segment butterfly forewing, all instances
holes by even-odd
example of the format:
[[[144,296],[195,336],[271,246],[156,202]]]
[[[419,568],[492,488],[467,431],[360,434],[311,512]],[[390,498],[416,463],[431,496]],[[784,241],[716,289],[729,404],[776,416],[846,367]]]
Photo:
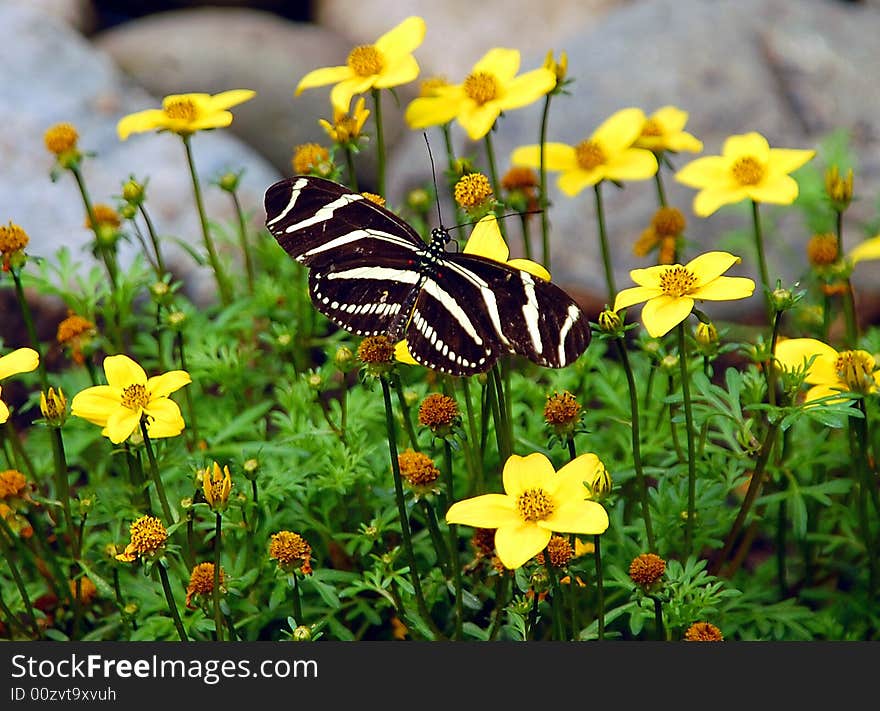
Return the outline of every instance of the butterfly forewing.
[[[310,292],[316,308],[344,329],[361,336],[385,334],[395,340],[405,337],[411,354],[420,364],[454,375],[470,375],[488,370],[501,354],[519,354],[543,366],[558,368],[574,362],[589,345],[590,331],[586,317],[574,301],[559,287],[514,267],[479,256],[442,251],[442,231],[430,248],[413,228],[394,214],[335,182],[308,176],[293,176],[270,187],[265,196],[268,229],[287,252],[310,269]]]

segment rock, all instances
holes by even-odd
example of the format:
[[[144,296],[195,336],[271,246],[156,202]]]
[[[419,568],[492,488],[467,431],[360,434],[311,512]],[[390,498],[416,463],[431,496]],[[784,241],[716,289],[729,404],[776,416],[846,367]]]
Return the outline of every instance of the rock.
[[[62,20],[81,33],[87,35],[94,31],[97,24],[97,14],[93,2],[89,0],[6,0],[9,2],[29,7],[43,12],[52,17]]]
[[[148,208],[162,236],[176,236],[202,251],[202,242],[197,215],[192,202],[192,187],[180,138],[172,134],[138,134],[121,143],[116,134],[117,119],[131,112],[159,106],[160,100],[130,83],[107,55],[93,47],[77,32],[59,20],[19,4],[0,4],[0,24],[15,41],[0,45],[0,96],[0,119],[5,127],[0,156],[4,169],[0,175],[0,220],[19,223],[31,237],[28,254],[52,260],[57,249],[66,245],[84,270],[95,264],[88,248],[93,236],[83,225],[85,211],[72,176],[66,171],[55,184],[48,178],[54,159],[43,145],[44,130],[60,121],[76,125],[81,149],[97,154],[84,162],[83,173],[93,201],[114,204],[123,183],[132,174],[141,179],[148,178]],[[254,150],[224,130],[199,133],[192,141],[209,217],[224,225],[235,218],[229,196],[208,183],[225,170],[245,169],[239,196],[246,209],[254,209],[254,226],[263,225],[262,197],[267,186],[281,175]],[[214,297],[214,279],[181,249],[166,240],[164,252],[194,298],[204,301]],[[138,247],[122,242],[120,256],[123,265],[129,263]]]
[[[321,118],[332,120],[329,93],[331,86],[311,89],[294,98],[296,85],[306,73],[319,67],[343,64],[352,48],[350,41],[330,30],[307,23],[292,22],[269,13],[241,8],[204,8],[163,13],[133,20],[95,36],[95,44],[110,55],[137,82],[158,96],[185,91],[206,91],[212,93],[235,87],[256,89],[259,100],[240,107],[231,131],[261,152],[281,173],[290,174],[293,149],[299,143],[313,142],[329,145],[328,138],[317,122]],[[385,124],[389,151],[404,130],[401,117],[390,109],[390,101]],[[365,180],[374,172],[369,149],[358,159]]]
[[[675,104],[691,113],[687,129],[704,141],[704,155],[718,154],[727,135],[757,130],[766,136],[773,147],[816,148],[831,129],[849,130],[859,158],[856,191],[862,199],[847,216],[850,246],[862,237],[857,224],[871,216],[880,182],[880,162],[877,149],[880,136],[880,96],[872,87],[875,77],[868,68],[877,63],[876,34],[880,13],[873,5],[841,3],[836,0],[736,0],[646,0],[610,11],[598,23],[569,33],[570,42],[554,45],[568,51],[571,95],[552,99],[548,140],[575,144],[585,138],[608,116],[626,106],[639,106],[649,113],[665,104]],[[575,198],[565,197],[555,186],[555,176],[551,173],[552,271],[558,282],[605,296],[604,275],[598,248],[593,191],[588,189]],[[675,182],[670,170],[662,174],[670,203],[683,209],[688,220],[689,257],[715,248],[740,253],[744,259],[731,273],[756,277],[756,261],[751,238],[751,212],[746,204],[725,208],[705,219],[694,216],[690,207],[695,191]],[[631,255],[632,245],[658,205],[653,181],[629,182],[622,191],[609,184],[602,187],[618,291],[630,285],[629,270],[654,263]],[[804,249],[810,233],[797,207],[775,208],[765,205],[764,214],[770,273],[790,282],[807,271]],[[517,146],[538,143],[541,102],[502,116],[493,140],[501,174],[508,168],[510,152]],[[406,190],[430,179],[422,136],[415,133],[401,146],[389,171],[391,201],[401,201]],[[761,308],[760,288],[750,301],[712,304],[712,313],[736,314]],[[485,166],[483,145],[470,143],[458,126],[452,126],[458,153],[473,154]],[[869,262],[855,271],[855,285],[870,288],[877,271]],[[672,157],[677,169],[696,156],[689,153]],[[535,66],[543,57],[539,53],[523,58],[523,67]],[[429,132],[436,146],[443,146],[439,130]],[[822,155],[814,160],[811,169],[824,170]],[[517,252],[518,239],[512,239],[511,248]]]
[[[594,25],[610,9],[626,4],[633,0],[558,0],[554,2],[537,3],[532,0],[510,0],[504,3],[475,3],[470,0],[412,0],[404,4],[391,0],[376,0],[370,3],[355,3],[350,0],[319,0],[314,7],[315,22],[348,37],[355,44],[370,43],[410,14],[425,18],[427,29],[425,40],[415,53],[422,66],[422,75],[443,74],[452,82],[459,82],[466,76],[475,62],[492,46],[509,46],[542,60],[548,50],[574,44],[577,34]]]

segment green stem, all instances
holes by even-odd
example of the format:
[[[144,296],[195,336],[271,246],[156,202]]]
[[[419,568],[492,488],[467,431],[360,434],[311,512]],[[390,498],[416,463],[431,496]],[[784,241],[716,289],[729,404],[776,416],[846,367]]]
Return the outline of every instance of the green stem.
[[[444,576],[448,579],[452,576],[449,564],[447,546],[444,542],[434,510],[431,504],[427,499],[422,497],[418,499],[418,504],[422,509],[431,541],[436,553],[439,567],[442,568]]]
[[[656,548],[651,519],[647,481],[643,470],[640,443],[640,422],[638,396],[634,377],[623,338],[619,337],[615,340],[628,385],[631,413],[631,438],[634,468],[640,493],[642,511],[649,550],[655,552]]]
[[[652,597],[654,605],[655,615],[656,632],[658,641],[666,641],[666,635],[663,617],[661,600],[656,597]]]
[[[654,176],[657,191],[659,207],[667,207],[667,200],[663,183],[661,173],[660,160],[660,156],[658,156],[658,169]]]
[[[759,210],[759,206],[757,202],[752,199],[752,208],[754,237],[760,276],[763,290],[768,321],[772,318],[773,311],[770,297],[771,287],[768,274]]]
[[[202,232],[203,240],[211,267],[215,275],[222,304],[226,306],[230,304],[232,299],[232,290],[221,264],[214,245],[204,205],[201,188],[197,173],[192,151],[190,134],[183,134],[182,137],[189,169],[192,181],[194,198],[198,213]]]
[[[42,390],[47,391],[49,386],[47,373],[45,363],[40,348],[40,342],[36,330],[32,314],[26,298],[18,269],[12,268],[10,271],[12,275],[16,293],[20,308],[25,324],[31,346],[37,353],[39,357],[38,368]]]
[[[377,192],[381,197],[386,198],[386,159],[383,121],[382,117],[381,90],[374,88],[372,94],[374,105],[374,119],[376,130],[377,166]]]
[[[453,205],[455,210],[456,220],[456,224],[462,224],[466,221],[461,208],[455,199],[454,194],[455,176],[457,175],[456,162],[452,141],[450,127],[450,123],[442,124],[442,129],[447,159],[449,180],[447,181],[451,199]],[[437,196],[438,201],[440,196]]]
[[[433,621],[428,610],[424,597],[416,565],[416,561],[411,537],[411,533],[399,466],[394,417],[393,413],[389,383],[385,376],[381,376],[380,381],[382,387],[386,419],[386,429],[395,490],[395,494],[404,550],[410,570],[410,575],[419,612],[426,623],[433,626]]]
[[[28,631],[26,627],[22,625],[18,618],[10,609],[3,598],[2,594],[2,590],[0,590],[0,611],[6,619],[6,625],[9,632],[9,641],[14,641],[13,634],[13,629],[17,628],[22,634],[27,635]]]
[[[776,388],[777,376],[775,358],[774,356],[780,328],[782,312],[776,311],[774,314],[771,336],[770,351],[770,356],[764,365],[766,374],[768,393],[768,400],[771,405],[776,405]]]
[[[181,620],[173,594],[164,562],[160,560],[156,566],[158,570],[167,604],[180,640],[184,642],[189,641]]]
[[[495,608],[493,618],[488,637],[489,641],[494,641],[497,637],[502,626],[501,622],[508,589],[513,585],[513,577],[504,573],[500,573],[497,578],[495,588]]]
[[[220,582],[222,538],[222,514],[219,512],[215,512],[214,551],[213,586],[213,601],[215,628],[215,632],[217,641],[223,641],[223,630],[222,615],[220,601]]]
[[[401,418],[406,432],[412,448],[416,451],[420,451],[418,439],[413,426],[409,410],[403,390],[402,383],[399,377],[394,377],[393,380],[397,398],[401,411]]]
[[[347,172],[348,184],[352,191],[358,192],[358,182],[354,159],[354,154],[350,147],[344,145],[343,149],[345,157]]]
[[[159,471],[157,462],[150,437],[149,436],[146,421],[142,419],[140,425],[145,447],[150,465],[151,476],[157,493],[164,516],[169,525],[176,523],[177,519],[173,514],[166,495]]]
[[[472,475],[470,494],[477,493],[485,493],[485,484],[483,476],[483,458],[478,434],[474,408],[470,392],[470,378],[465,377],[460,379],[462,387],[467,415],[468,425],[469,450],[471,454]],[[475,457],[479,457],[478,461],[474,461]]]
[[[593,537],[594,543],[594,556],[596,575],[597,607],[597,632],[599,641],[604,640],[605,636],[604,590],[601,546],[601,535],[596,533]],[[571,584],[574,585],[574,579]]]
[[[448,528],[450,559],[455,589],[455,608],[456,612],[455,625],[455,633],[453,639],[462,640],[463,610],[463,597],[461,573],[461,567],[459,559],[458,532],[457,524],[449,524]],[[448,440],[444,438],[444,474],[448,506],[452,505],[455,501],[452,446]]]
[[[550,103],[552,94],[548,93],[544,101],[540,126],[540,135],[539,144],[540,148],[539,165],[539,194],[541,219],[542,251],[543,264],[548,271],[550,267],[549,218],[548,212],[549,202],[547,195],[546,141]]]
[[[152,508],[148,491],[145,486],[145,482],[142,461],[140,457],[140,453],[135,454],[126,442],[125,447],[129,472],[130,483],[137,494],[140,498],[144,511],[148,514],[152,514]]]
[[[521,228],[523,241],[524,258],[531,260],[532,258],[532,254],[529,215],[525,213],[521,213],[520,216]]]
[[[507,418],[507,405],[505,401],[504,389],[497,361],[489,372],[490,384],[490,396],[494,395],[492,402],[492,409],[496,427],[496,436],[498,440],[499,454],[502,462],[507,460],[512,452],[511,429],[510,423]]]
[[[152,221],[144,205],[140,204],[139,210],[144,222],[153,247],[157,269],[161,276],[167,272],[163,256],[161,251],[159,238]]]
[[[601,181],[594,185],[597,224],[600,247],[608,292],[608,306],[610,307],[614,302],[617,293],[607,236],[603,203],[601,191]]]
[[[868,589],[869,597],[873,598],[877,589],[878,567],[877,537],[871,530],[868,507],[869,492],[873,489],[876,496],[876,488],[873,484],[867,448],[868,444],[867,414],[864,399],[859,399],[857,405],[863,416],[859,418],[849,417],[851,454],[852,460],[856,466],[857,478],[857,501],[859,526],[868,560]]]
[[[239,238],[240,245],[244,259],[249,293],[253,294],[255,277],[255,271],[248,238],[248,232],[246,218],[237,194],[234,190],[230,192],[238,220]]]
[[[101,256],[108,274],[113,292],[118,288],[118,266],[116,262],[116,246],[109,247],[103,243],[93,206],[82,173],[76,165],[69,168],[75,179],[83,201],[92,231],[95,236],[95,247]]]
[[[684,322],[677,326],[678,332],[679,362],[682,395],[685,419],[688,466],[688,492],[687,515],[685,534],[685,555],[691,555],[693,546],[695,511],[696,485],[696,462],[694,442],[692,405],[690,395],[690,389],[688,367],[688,358]]]
[[[191,437],[186,438],[189,444],[188,448],[191,452],[194,448],[197,448],[200,441],[199,429],[191,388],[188,387],[184,389],[184,397],[187,408]],[[176,331],[175,340],[181,369],[189,373],[186,358],[184,336],[182,331]]]
[[[297,625],[303,624],[302,605],[297,576],[296,572],[292,572],[289,577],[292,593],[293,617]]]
[[[490,173],[490,179],[495,197],[500,196],[500,183],[497,169],[497,165],[492,137],[492,128],[484,137],[484,142],[486,153],[486,157]],[[506,229],[503,220],[498,220],[497,224],[502,236],[506,243]]]
[[[33,607],[25,585],[7,540],[11,542],[21,555],[23,547],[19,539],[2,516],[0,516],[0,548],[8,565],[28,616],[33,635],[38,639],[42,637]]]

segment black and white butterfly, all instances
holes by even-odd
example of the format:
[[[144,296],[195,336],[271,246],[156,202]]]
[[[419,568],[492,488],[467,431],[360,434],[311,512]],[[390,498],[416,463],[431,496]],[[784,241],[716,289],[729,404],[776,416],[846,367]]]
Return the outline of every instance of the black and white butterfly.
[[[293,176],[271,185],[265,194],[266,225],[285,252],[309,268],[309,289],[315,308],[340,327],[360,336],[387,335],[394,343],[405,337],[411,356],[420,364],[451,375],[464,376],[487,371],[503,353],[518,354],[542,366],[559,368],[574,362],[587,348],[591,335],[587,317],[571,297],[558,286],[512,266],[480,256],[446,251],[451,239],[444,228],[433,229],[431,242],[427,244],[411,226],[388,210],[335,182],[312,176]]]

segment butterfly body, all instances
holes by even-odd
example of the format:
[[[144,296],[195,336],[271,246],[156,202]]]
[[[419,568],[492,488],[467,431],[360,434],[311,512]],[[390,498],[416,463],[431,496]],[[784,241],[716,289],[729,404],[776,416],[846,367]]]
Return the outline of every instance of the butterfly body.
[[[469,375],[487,371],[504,353],[519,354],[543,366],[560,368],[576,360],[590,343],[589,321],[575,302],[558,286],[512,266],[477,255],[447,251],[450,238],[445,228],[433,229],[431,241],[426,243],[410,225],[388,210],[332,181],[310,176],[292,176],[273,185],[266,191],[265,204],[268,228],[285,252],[309,268],[309,291],[316,308],[343,329],[360,336],[385,335],[395,342],[405,337],[411,356],[422,365],[453,375]]]

